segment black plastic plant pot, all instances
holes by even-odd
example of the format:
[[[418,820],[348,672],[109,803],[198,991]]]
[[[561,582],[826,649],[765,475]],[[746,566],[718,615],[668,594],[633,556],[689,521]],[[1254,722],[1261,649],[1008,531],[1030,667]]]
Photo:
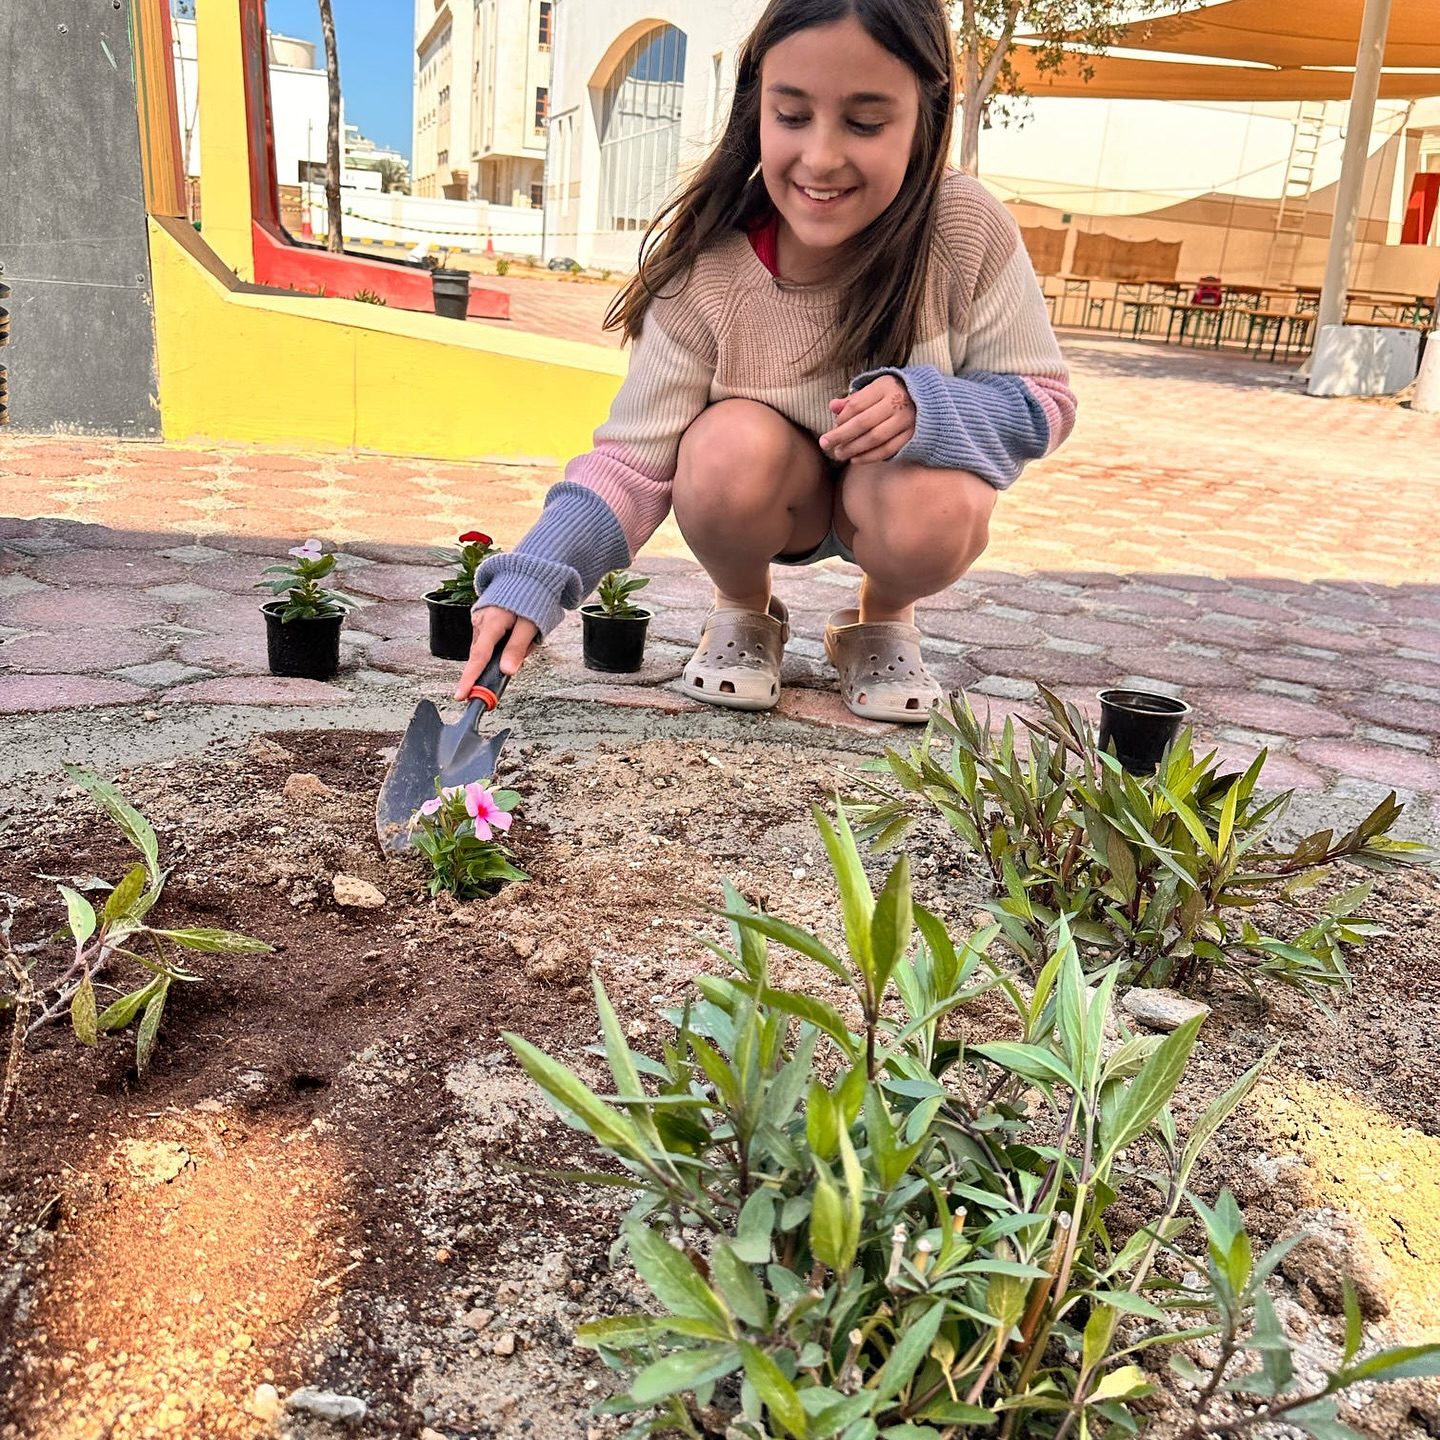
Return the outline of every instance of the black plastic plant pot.
[[[266,603],[261,607],[266,619],[268,660],[271,673],[278,676],[326,680],[335,676],[339,668],[339,644],[343,615],[309,619],[298,618],[284,624],[280,617],[288,603],[283,600]]]
[[[1101,751],[1112,748],[1121,765],[1131,774],[1148,775],[1155,773],[1166,747],[1173,741],[1191,709],[1186,703],[1172,696],[1134,689],[1109,689],[1099,693],[1101,720],[1098,740]]]
[[[469,658],[473,636],[471,608],[469,603],[448,602],[440,597],[436,591],[425,595],[429,616],[429,650],[434,657],[463,662]]]
[[[635,617],[617,618],[606,616],[599,605],[581,606],[582,632],[582,656],[585,667],[595,671],[613,673],[634,673],[642,668],[648,623],[654,612],[642,610]]]
[[[464,321],[467,317],[470,286],[470,272],[462,269],[435,268],[432,272],[432,291],[435,314]]]

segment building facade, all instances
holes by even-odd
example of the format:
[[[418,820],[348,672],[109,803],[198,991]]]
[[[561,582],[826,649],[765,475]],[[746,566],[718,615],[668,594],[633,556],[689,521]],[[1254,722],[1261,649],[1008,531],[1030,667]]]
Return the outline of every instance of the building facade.
[[[555,0],[416,0],[413,188],[416,195],[437,198],[476,199],[503,206],[538,207],[542,198],[555,19]]]
[[[278,185],[300,185],[317,164],[322,175],[325,166],[328,113],[328,91],[325,70],[316,66],[315,46],[307,41],[272,33],[268,37],[272,123]],[[194,19],[172,17],[174,58],[181,151],[187,177],[200,175],[200,116],[196,29]]]

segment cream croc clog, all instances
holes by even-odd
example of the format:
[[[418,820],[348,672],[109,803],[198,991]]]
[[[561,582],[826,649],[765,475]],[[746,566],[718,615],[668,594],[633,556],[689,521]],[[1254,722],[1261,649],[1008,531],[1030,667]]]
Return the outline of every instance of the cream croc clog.
[[[698,647],[682,673],[682,690],[697,700],[730,708],[755,711],[773,708],[779,700],[781,661],[789,635],[788,614],[782,602],[772,597],[767,614],[747,609],[714,610],[706,617]]]
[[[852,712],[867,719],[903,723],[926,723],[933,708],[943,700],[941,688],[926,669],[920,650],[922,636],[916,625],[897,622],[860,623],[856,608],[835,611],[828,621],[824,637],[825,651],[839,673],[842,699]]]

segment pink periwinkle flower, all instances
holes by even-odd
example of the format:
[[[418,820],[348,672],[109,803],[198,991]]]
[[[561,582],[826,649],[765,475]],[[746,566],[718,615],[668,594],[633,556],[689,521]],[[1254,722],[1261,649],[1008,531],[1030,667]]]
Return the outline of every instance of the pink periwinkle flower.
[[[467,810],[473,819],[476,837],[486,842],[492,839],[494,830],[508,831],[512,822],[512,816],[497,805],[491,792],[479,783],[471,783],[465,787],[465,802]]]
[[[312,538],[306,541],[302,546],[291,548],[288,552],[290,556],[305,560],[318,560],[324,555],[320,540]]]
[[[453,787],[443,787],[440,793],[422,803],[419,810],[419,815],[430,816],[436,814],[445,802],[461,792],[461,787],[455,786]]]

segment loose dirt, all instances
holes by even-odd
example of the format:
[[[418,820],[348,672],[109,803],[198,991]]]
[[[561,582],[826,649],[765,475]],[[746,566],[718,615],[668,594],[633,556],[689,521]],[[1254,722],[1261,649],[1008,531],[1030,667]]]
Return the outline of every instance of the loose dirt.
[[[624,1192],[550,1177],[545,1171],[602,1169],[606,1161],[541,1102],[500,1038],[511,1029],[598,1079],[590,972],[598,972],[637,1045],[656,1040],[694,975],[722,964],[701,942],[722,937],[722,883],[839,944],[832,885],[810,814],[861,755],[757,740],[606,742],[583,752],[512,744],[502,778],[525,796],[511,846],[532,879],[483,902],[429,900],[418,861],[385,861],[373,842],[373,802],[393,734],[325,731],[278,735],[119,775],[121,790],[155,825],[171,876],[155,918],[160,924],[227,926],[270,941],[273,954],[191,958],[202,979],[173,994],[150,1071],[137,1078],[130,1035],[85,1050],[59,1023],[31,1037],[19,1098],[0,1147],[0,1429],[2,1440],[334,1435],[329,1424],[288,1413],[273,1421],[254,1413],[256,1386],[310,1386],[363,1397],[370,1413],[350,1435],[608,1437],[614,1424],[589,1415],[614,1378],[571,1338],[578,1323],[640,1302],[635,1276],[609,1255]],[[1392,931],[1372,945],[1333,1022],[1288,993],[1260,1008],[1240,993],[1220,993],[1176,1107],[1183,1123],[1277,1040],[1282,1056],[1195,1174],[1197,1194],[1235,1190],[1259,1246],[1301,1229],[1312,1233],[1281,1274],[1277,1306],[1311,1366],[1334,1358],[1339,1269],[1352,1270],[1368,1302],[1371,1341],[1440,1339],[1440,1078],[1434,1045],[1440,1011],[1434,943],[1440,886],[1431,874],[1382,878],[1369,911]],[[0,887],[18,899],[12,939],[23,947],[54,933],[64,917],[52,880],[116,879],[134,862],[124,840],[78,790],[28,814],[0,837]],[[961,933],[985,892],[959,851],[938,828],[921,828],[911,849],[919,897]],[[1347,1420],[1375,1439],[1440,1434],[1434,1385],[1411,1381],[1346,1407]],[[368,880],[388,897],[380,910],[340,909],[332,898],[336,872]],[[1160,1401],[1149,1434],[1163,1435],[1186,1406],[1182,1389]],[[779,980],[817,983],[810,966],[777,954]],[[58,948],[38,952],[37,979],[64,966]]]

